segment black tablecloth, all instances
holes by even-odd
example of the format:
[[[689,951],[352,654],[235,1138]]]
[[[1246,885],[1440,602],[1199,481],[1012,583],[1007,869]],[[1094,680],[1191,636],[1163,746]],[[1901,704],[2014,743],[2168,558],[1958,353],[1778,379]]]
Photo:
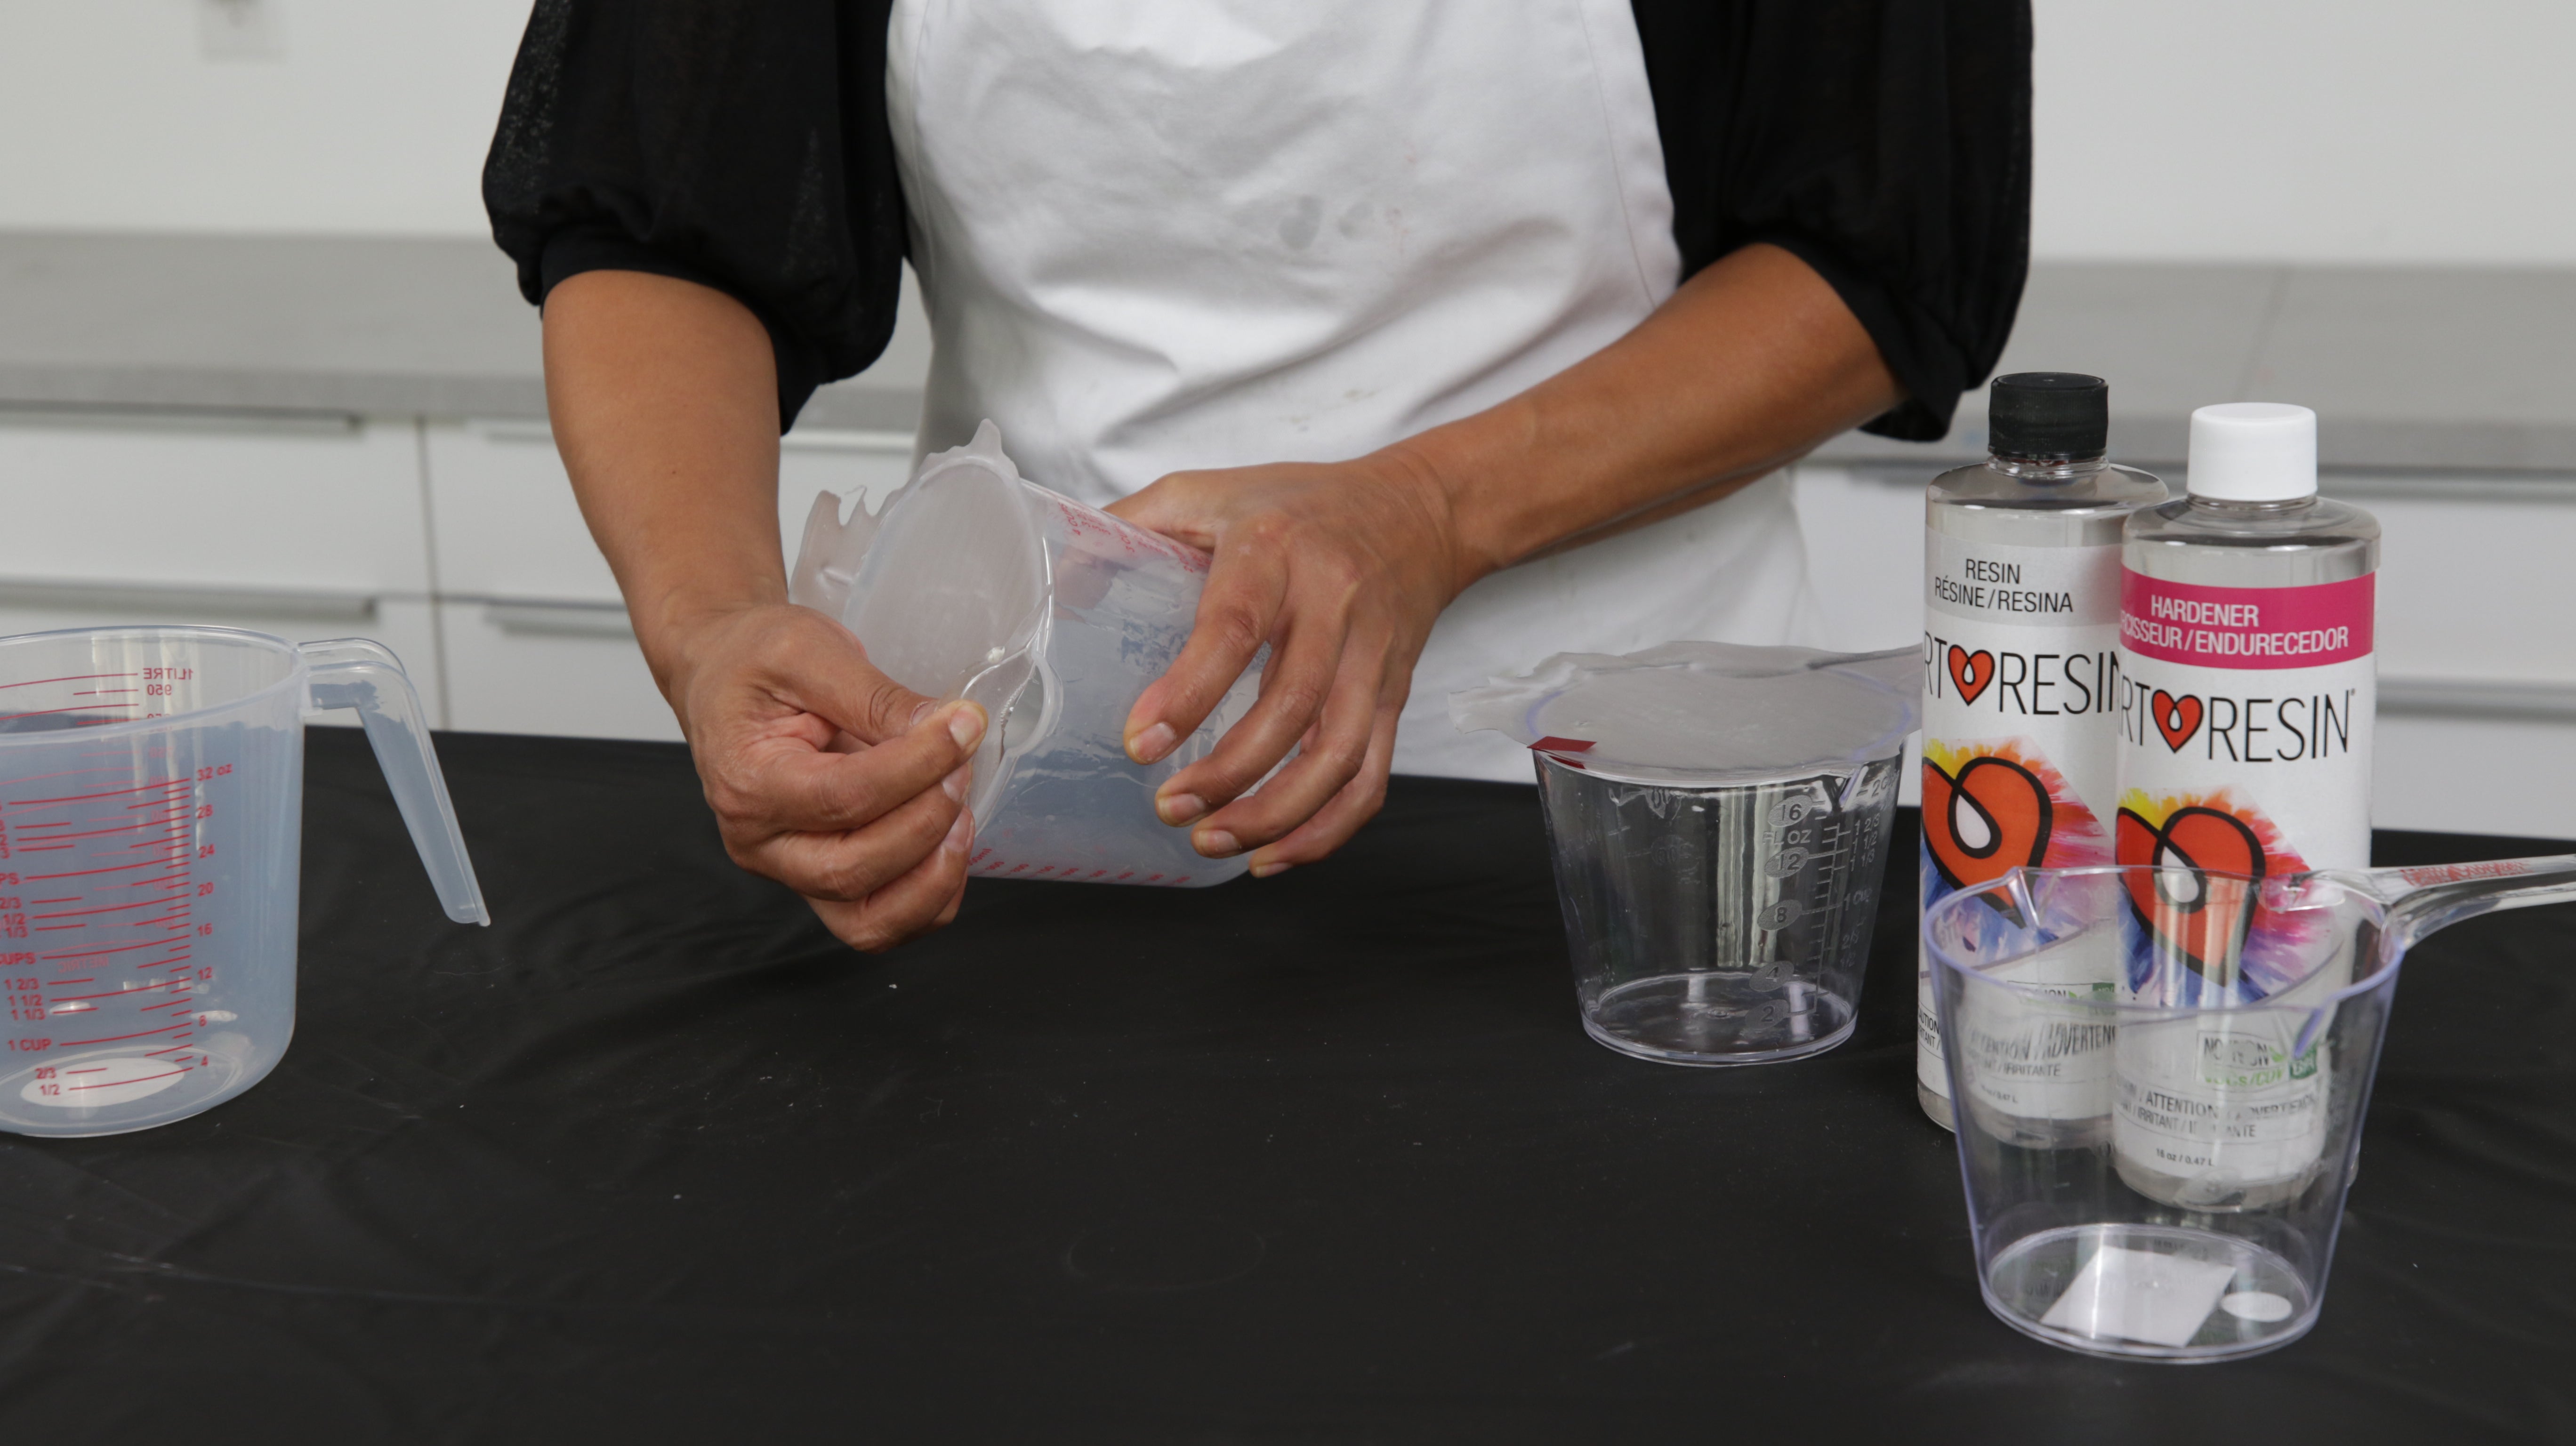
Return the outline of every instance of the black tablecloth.
[[[441,748],[498,926],[445,924],[358,738],[315,731],[307,806],[301,1025],[283,1066],[249,1095],[190,1121],[118,1139],[0,1143],[0,1424],[13,1442],[785,1440],[1501,1441],[1861,1439],[2000,1442],[2576,1439],[2576,909],[2498,915],[2436,938],[2409,962],[2322,1325],[2305,1341],[2256,1361],[2197,1368],[2110,1365],[2036,1345],[1987,1316],[1975,1286],[1952,1147],[1912,1100],[1910,883],[1892,879],[1856,1038],[1823,1059],[1767,1068],[1693,1072],[1614,1056],[1579,1030],[1532,789],[1399,780],[1383,818],[1328,864],[1201,892],[978,882],[954,928],[880,960],[841,950],[788,894],[727,865],[678,747],[453,736]],[[2528,842],[2383,833],[2383,863],[2532,853]]]

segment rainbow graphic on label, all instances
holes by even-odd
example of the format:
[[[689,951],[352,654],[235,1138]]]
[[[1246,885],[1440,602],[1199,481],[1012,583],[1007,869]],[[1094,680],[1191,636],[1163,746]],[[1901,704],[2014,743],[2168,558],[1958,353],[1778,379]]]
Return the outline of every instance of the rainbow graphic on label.
[[[2119,863],[2192,871],[2138,875],[2126,880],[2136,927],[2128,932],[2126,959],[2129,989],[2140,1002],[2186,1006],[2223,998],[2245,1003],[2263,999],[2308,973],[2321,926],[2262,906],[2262,881],[2308,871],[2308,866],[2277,826],[2256,807],[2224,788],[2208,793],[2152,796],[2136,788],[2125,792],[2116,818],[2116,852]]]
[[[1957,890],[1991,884],[2015,867],[2066,868],[2109,864],[2114,850],[2099,821],[2028,738],[1964,743],[1926,740],[1922,775],[1922,883],[1924,907]],[[2000,912],[2014,912],[2008,896],[1996,891],[1985,897]]]

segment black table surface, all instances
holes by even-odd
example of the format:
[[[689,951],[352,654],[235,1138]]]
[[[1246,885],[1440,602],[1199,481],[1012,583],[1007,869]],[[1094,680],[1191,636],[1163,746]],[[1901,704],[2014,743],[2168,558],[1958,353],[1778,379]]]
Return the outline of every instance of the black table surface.
[[[10,1441],[1067,1440],[1212,1442],[1884,1439],[1987,1442],[2576,1440],[2576,909],[2494,915],[2430,940],[2407,965],[2322,1324],[2272,1356],[2207,1368],[2109,1364],[2040,1346],[1991,1319],[1977,1295],[1953,1147],[1912,1098],[1911,817],[1904,818],[1856,1037],[1824,1058],[1752,1070],[1678,1070],[1613,1055],[1580,1032],[1533,789],[1400,779],[1380,820],[1327,864],[1199,892],[978,882],[953,928],[880,959],[842,950],[789,894],[727,864],[678,747],[456,735],[440,745],[497,926],[445,924],[359,738],[316,729],[307,785],[300,1027],[283,1065],[248,1095],[191,1120],[122,1138],[0,1142],[0,1423]],[[2382,863],[2557,852],[2529,841],[2382,833]]]

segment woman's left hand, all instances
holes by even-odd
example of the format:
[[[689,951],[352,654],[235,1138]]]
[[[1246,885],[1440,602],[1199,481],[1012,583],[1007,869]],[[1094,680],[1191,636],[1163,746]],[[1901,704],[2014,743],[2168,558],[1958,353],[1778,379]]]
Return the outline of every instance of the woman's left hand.
[[[1174,665],[1139,697],[1125,724],[1125,749],[1138,763],[1156,762],[1197,729],[1265,643],[1271,648],[1256,703],[1206,757],[1174,774],[1157,792],[1156,809],[1166,824],[1191,827],[1194,848],[1217,859],[1251,850],[1255,877],[1321,859],[1349,838],[1383,802],[1398,716],[1407,698],[1413,667],[1438,614],[1469,581],[1447,496],[1426,465],[1398,449],[1343,463],[1270,465],[1171,474],[1109,509],[1126,520],[1214,554],[1192,633]],[[1258,790],[1246,793],[1294,749],[1298,756]]]

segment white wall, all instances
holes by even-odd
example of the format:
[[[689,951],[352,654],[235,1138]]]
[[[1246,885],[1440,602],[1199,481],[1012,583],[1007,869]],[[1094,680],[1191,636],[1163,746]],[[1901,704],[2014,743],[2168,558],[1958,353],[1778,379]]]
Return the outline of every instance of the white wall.
[[[2039,53],[2035,251],[2044,258],[2259,259],[2360,262],[2576,264],[2576,35],[2576,0],[2036,0]],[[199,9],[218,0],[0,0],[0,224],[0,228],[480,234],[477,175],[527,0],[269,0],[283,40],[276,59],[208,59],[200,53]]]
[[[2033,251],[2049,259],[2266,260],[2365,263],[2576,264],[2576,35],[2576,4],[2568,0],[2034,0],[2038,51]]]
[[[0,228],[322,233],[483,234],[478,175],[528,6],[527,0],[257,0],[273,13],[282,52],[273,58],[206,58],[200,50],[200,8],[217,0],[0,0],[0,206]]]

